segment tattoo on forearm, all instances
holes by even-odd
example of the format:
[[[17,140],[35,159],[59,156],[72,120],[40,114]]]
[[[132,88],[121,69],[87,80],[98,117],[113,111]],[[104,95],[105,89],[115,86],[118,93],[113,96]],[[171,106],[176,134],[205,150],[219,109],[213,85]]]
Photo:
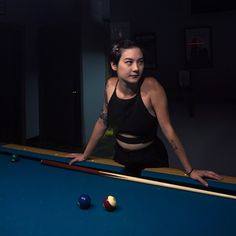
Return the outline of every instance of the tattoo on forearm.
[[[107,86],[106,89],[104,93],[104,102],[102,110],[99,116],[100,120],[101,118],[105,126],[107,126],[107,111],[108,107],[107,94]]]
[[[102,112],[100,114],[99,118],[102,119],[103,122],[106,127],[107,125],[107,114],[106,111],[105,113],[103,109]]]
[[[177,152],[178,148],[176,144],[175,144],[174,140],[170,140],[170,142],[175,152],[176,150]]]

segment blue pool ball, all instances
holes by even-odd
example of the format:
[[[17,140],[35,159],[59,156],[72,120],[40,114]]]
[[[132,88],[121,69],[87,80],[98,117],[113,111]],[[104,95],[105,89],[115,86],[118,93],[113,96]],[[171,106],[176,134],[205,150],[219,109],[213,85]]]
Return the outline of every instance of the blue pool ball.
[[[91,205],[91,199],[89,195],[87,194],[83,194],[79,196],[78,201],[77,203],[80,208],[83,209],[88,209]]]

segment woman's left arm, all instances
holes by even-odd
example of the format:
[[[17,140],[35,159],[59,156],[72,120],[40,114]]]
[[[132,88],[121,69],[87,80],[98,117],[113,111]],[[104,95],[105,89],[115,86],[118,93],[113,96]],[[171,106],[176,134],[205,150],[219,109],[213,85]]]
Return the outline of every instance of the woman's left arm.
[[[171,123],[168,110],[168,104],[166,94],[162,86],[154,79],[149,82],[153,85],[150,88],[150,97],[151,105],[153,108],[158,120],[160,126],[163,133],[169,142],[179,159],[185,170],[185,173],[189,175],[190,177],[199,181],[203,184],[203,185],[208,186],[207,182],[204,179],[205,177],[214,179],[218,180],[222,179],[220,178],[222,177],[214,172],[206,170],[201,170],[193,169],[185,151],[184,147],[176,133]]]

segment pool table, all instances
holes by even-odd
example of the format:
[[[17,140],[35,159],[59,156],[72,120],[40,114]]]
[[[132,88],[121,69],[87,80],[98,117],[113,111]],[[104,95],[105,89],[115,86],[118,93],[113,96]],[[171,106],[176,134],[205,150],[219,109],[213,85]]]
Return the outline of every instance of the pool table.
[[[0,236],[45,236],[54,235],[58,236],[107,235],[118,236],[125,235],[145,236],[158,235],[185,235],[189,236],[210,235],[218,236],[236,235],[236,185],[233,176],[230,182],[223,181],[221,182],[209,180],[209,189],[203,188],[193,180],[181,174],[174,174],[151,169],[143,172],[143,178],[127,177],[117,179],[116,174],[120,177],[122,166],[100,161],[94,159],[74,165],[78,168],[83,167],[94,170],[94,174],[84,171],[74,170],[42,164],[42,160],[48,160],[68,166],[68,159],[61,153],[52,150],[45,152],[39,149],[16,145],[1,145],[0,150]],[[89,194],[92,200],[91,208],[84,210],[79,208],[77,204],[78,196],[83,193]],[[117,200],[117,207],[115,211],[109,212],[103,208],[103,199],[108,195],[114,195]],[[12,155],[16,155],[20,158],[16,162],[11,161]],[[169,183],[171,187],[154,184],[156,183]],[[217,195],[206,194],[210,191],[221,194]],[[111,173],[111,176],[99,174],[104,173]],[[200,192],[193,191],[200,188]]]

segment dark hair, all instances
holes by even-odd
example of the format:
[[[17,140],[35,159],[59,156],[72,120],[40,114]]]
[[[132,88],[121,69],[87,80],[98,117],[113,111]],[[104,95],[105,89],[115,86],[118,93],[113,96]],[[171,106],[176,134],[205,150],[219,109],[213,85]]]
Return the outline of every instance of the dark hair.
[[[122,39],[124,40],[119,40],[119,41],[114,43],[112,47],[110,52],[109,61],[112,62],[117,65],[121,57],[122,53],[123,50],[125,49],[136,48],[140,48],[142,52],[142,49],[138,43],[134,41],[126,39]]]

